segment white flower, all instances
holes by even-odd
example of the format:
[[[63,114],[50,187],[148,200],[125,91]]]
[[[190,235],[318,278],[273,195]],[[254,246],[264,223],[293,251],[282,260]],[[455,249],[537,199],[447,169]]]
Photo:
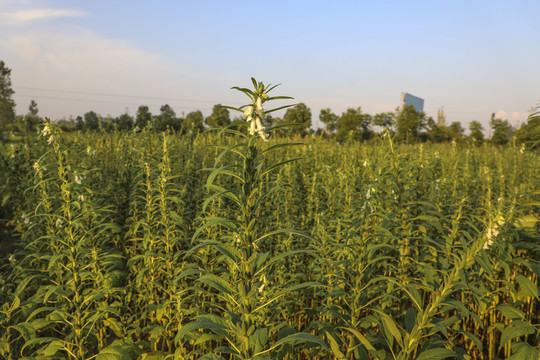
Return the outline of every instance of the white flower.
[[[252,117],[253,111],[254,109],[252,105],[251,105],[244,111],[244,115],[247,117],[247,121],[250,121]]]
[[[78,201],[83,202],[86,200],[85,196],[83,195],[79,195],[78,197]]]
[[[30,222],[28,217],[27,215],[23,213],[21,217],[22,221],[23,219],[24,224],[28,224]]]
[[[9,262],[15,262],[16,259],[15,258],[13,254],[12,253],[8,259]]]
[[[255,135],[256,130],[256,126],[254,121],[252,121],[251,120],[250,125],[249,131],[250,135]]]
[[[520,153],[523,154],[525,151],[526,147],[523,143],[520,149]]]
[[[262,106],[262,97],[258,97],[256,101],[256,110],[259,116],[263,117],[264,116],[264,112]]]
[[[54,135],[51,135],[48,140],[48,144],[50,145],[54,140]]]
[[[46,124],[43,128],[41,132],[42,136],[47,136],[50,132],[50,128],[48,124]]]
[[[256,131],[263,140],[266,141],[269,135],[264,131],[265,129],[262,124],[261,119],[261,118],[257,116],[255,120],[256,124]]]
[[[63,224],[63,220],[60,218],[59,217],[56,221],[55,225],[57,225],[55,226],[61,228]]]
[[[371,192],[371,188],[368,188],[366,195],[366,199],[370,199]]]
[[[368,163],[366,159],[363,164],[364,167],[367,167],[368,165]]]
[[[258,291],[260,294],[263,290],[265,286],[264,282],[258,289]]]
[[[77,184],[81,184],[82,182],[82,178],[80,177],[81,176],[75,175],[74,179]]]

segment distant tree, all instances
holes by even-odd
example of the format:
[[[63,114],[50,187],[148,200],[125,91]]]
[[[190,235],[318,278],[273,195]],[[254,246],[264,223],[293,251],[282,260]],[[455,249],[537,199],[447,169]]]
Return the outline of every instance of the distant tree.
[[[139,129],[143,129],[147,127],[152,121],[152,115],[150,111],[149,112],[149,107],[144,105],[140,105],[138,109],[136,114],[135,121],[135,126],[139,128]]]
[[[95,130],[99,128],[100,124],[100,120],[98,114],[93,111],[91,111],[84,114],[84,119],[85,129],[90,130]]]
[[[297,135],[304,136],[308,134],[311,126],[311,120],[312,118],[311,111],[304,103],[300,103],[295,106],[287,109],[282,120],[279,123],[279,125],[286,125],[288,126],[285,130],[286,133],[293,135]]]
[[[319,120],[323,123],[325,124],[326,131],[329,133],[332,133],[336,131],[338,126],[339,120],[339,116],[335,114],[328,108],[320,110]]]
[[[83,117],[79,115],[79,116],[76,117],[75,122],[75,129],[78,130],[83,130],[85,125],[84,122]]]
[[[19,127],[21,131],[26,132],[35,132],[38,124],[42,123],[44,121],[38,116],[39,110],[37,104],[33,99],[29,104],[28,113],[24,116],[20,117],[20,123]]]
[[[11,70],[5,65],[4,61],[0,60],[0,132],[8,130],[9,127],[13,126],[15,119],[15,103],[12,98],[13,94],[16,92],[12,89],[11,78]]]
[[[372,121],[373,125],[378,126],[382,128],[387,128],[391,131],[395,125],[395,117],[396,119],[395,113],[391,112],[385,112],[383,113],[379,113],[373,116],[373,117]]]
[[[116,118],[115,121],[116,125],[116,129],[124,131],[132,129],[134,125],[134,121],[132,117],[127,113],[125,113]]]
[[[493,143],[501,145],[508,142],[512,135],[512,128],[508,121],[496,118],[494,113],[493,113],[490,121],[490,125],[493,131],[492,139],[491,139]]]
[[[527,123],[524,123],[516,133],[517,140],[525,144],[529,147],[535,149],[540,147],[540,102],[531,112],[527,119]]]
[[[425,128],[426,124],[426,118],[425,113],[421,111],[417,111],[413,105],[406,105],[399,113],[397,117],[397,134],[399,139],[407,141],[415,140],[419,139],[420,131]]]
[[[451,137],[456,140],[459,140],[463,138],[465,129],[462,126],[460,122],[456,121],[457,122],[452,122],[448,128],[450,132]]]
[[[436,124],[439,126],[446,126],[446,115],[443,107],[442,107],[438,109],[437,114],[437,120]]]
[[[184,120],[182,124],[182,133],[186,133],[190,132],[197,133],[204,131],[204,118],[202,112],[199,110],[188,113]]]
[[[469,137],[478,143],[482,143],[484,140],[484,136],[483,131],[484,129],[481,123],[477,121],[471,121],[469,125],[470,134]]]
[[[219,128],[227,126],[231,123],[230,116],[228,109],[222,106],[221,103],[213,106],[212,114],[208,117],[207,117],[205,121],[207,125],[211,128]]]
[[[450,129],[444,125],[444,122],[436,121],[433,118],[429,117],[426,122],[427,137],[430,141],[438,143],[451,140]]]
[[[350,108],[343,112],[339,119],[337,130],[337,136],[338,140],[342,141],[348,139],[366,139],[370,137],[370,132],[371,116],[368,114],[363,114],[361,109],[360,107],[356,108]]]
[[[177,118],[175,112],[170,105],[166,104],[160,108],[160,114],[156,117],[154,125],[154,129],[158,131],[164,131],[168,129],[175,130],[181,130],[181,120]]]

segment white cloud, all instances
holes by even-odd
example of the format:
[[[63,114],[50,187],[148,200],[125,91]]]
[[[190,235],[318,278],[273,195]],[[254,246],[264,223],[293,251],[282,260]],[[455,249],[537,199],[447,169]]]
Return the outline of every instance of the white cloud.
[[[495,118],[506,120],[508,120],[510,124],[514,126],[518,126],[527,121],[527,120],[529,113],[525,111],[516,111],[508,112],[504,110],[500,110],[495,114]]]
[[[197,74],[181,64],[173,63],[161,55],[143,50],[124,40],[100,37],[90,31],[78,28],[72,28],[61,33],[49,30],[40,32],[30,31],[15,34],[6,38],[0,38],[0,52],[11,69],[16,101],[18,105],[17,113],[24,113],[31,97],[39,103],[40,114],[53,118],[60,118],[69,114],[78,115],[91,109],[104,115],[109,114],[116,115],[122,113],[128,105],[132,113],[140,103],[153,106],[156,112],[163,103],[168,103],[178,111],[193,111],[195,105],[205,112],[214,104],[205,100],[214,96],[205,90],[211,80],[206,74]],[[200,101],[193,103],[187,99],[195,99]],[[51,89],[49,92],[34,89]],[[138,96],[149,96],[147,100]],[[113,96],[108,94],[116,94],[124,96]]]
[[[5,19],[12,22],[18,23],[22,23],[31,21],[36,20],[49,18],[68,17],[77,17],[86,15],[84,12],[78,10],[68,9],[30,9],[28,10],[22,10],[11,12],[0,12],[0,16]]]

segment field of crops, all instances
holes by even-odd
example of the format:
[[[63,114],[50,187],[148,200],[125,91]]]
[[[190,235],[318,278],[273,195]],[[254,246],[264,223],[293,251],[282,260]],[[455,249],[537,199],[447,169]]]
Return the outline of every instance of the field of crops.
[[[306,138],[297,143],[272,137],[267,143],[252,135],[206,133],[192,137],[152,133],[92,133],[60,134],[56,127],[47,125],[40,136],[0,145],[0,250],[0,359],[136,359],[537,359],[540,336],[538,188],[540,170],[538,154],[517,146],[500,147],[459,144],[396,145],[388,135],[367,144],[355,142],[341,144],[319,138]]]

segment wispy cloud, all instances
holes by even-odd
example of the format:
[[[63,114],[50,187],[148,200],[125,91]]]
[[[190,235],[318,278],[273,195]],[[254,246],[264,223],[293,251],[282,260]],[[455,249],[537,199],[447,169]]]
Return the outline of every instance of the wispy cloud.
[[[9,21],[17,23],[22,23],[37,20],[50,18],[69,17],[77,17],[86,15],[82,11],[71,9],[30,9],[28,10],[22,10],[11,12],[0,12],[0,17],[4,18]]]

